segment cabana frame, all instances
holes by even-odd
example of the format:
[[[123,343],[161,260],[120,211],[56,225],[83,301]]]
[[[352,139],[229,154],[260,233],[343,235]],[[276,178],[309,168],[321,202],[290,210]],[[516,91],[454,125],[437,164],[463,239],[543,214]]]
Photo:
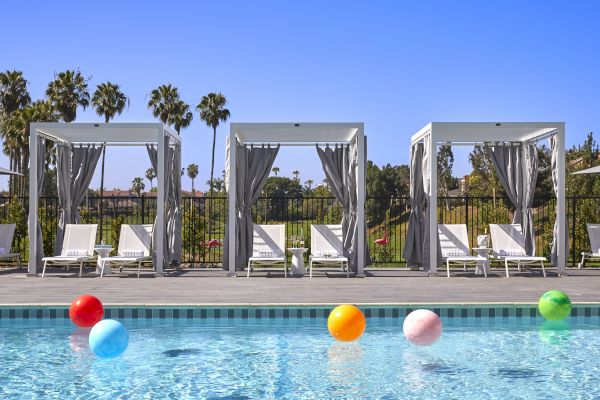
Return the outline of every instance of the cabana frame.
[[[556,212],[558,217],[557,238],[557,267],[560,275],[565,274],[567,256],[566,251],[566,210],[565,187],[565,122],[431,122],[411,137],[411,147],[421,142],[426,142],[430,146],[426,149],[429,155],[428,162],[430,183],[431,187],[428,204],[428,208],[436,211],[429,213],[429,242],[429,273],[433,275],[437,274],[438,257],[437,250],[437,196],[438,188],[437,165],[438,146],[445,145],[463,145],[474,146],[483,144],[504,142],[533,143],[557,135],[557,178],[558,182]],[[525,177],[525,167],[522,172]],[[425,141],[429,136],[430,140]]]
[[[157,273],[163,273],[165,221],[166,216],[164,192],[169,189],[165,187],[165,155],[166,147],[164,138],[168,137],[169,146],[180,145],[181,141],[180,136],[169,127],[161,123],[32,123],[30,127],[30,141],[29,146],[30,156],[29,199],[29,252],[28,273],[35,276],[38,272],[37,257],[37,237],[36,233],[38,221],[38,176],[37,154],[38,138],[42,137],[48,140],[76,145],[135,146],[144,146],[148,144],[153,144],[157,146],[157,217],[156,221],[157,239],[154,245],[157,263],[154,267]]]
[[[245,146],[275,145],[286,146],[305,146],[309,147],[341,144],[348,145],[356,140],[358,160],[356,174],[357,195],[358,259],[356,270],[356,277],[364,277],[365,251],[365,183],[366,163],[365,159],[366,147],[363,123],[231,123],[228,141],[228,157],[229,163],[226,167],[226,180],[228,184],[228,228],[232,238],[235,238],[236,226],[235,218],[236,208],[236,172],[238,167],[236,163],[236,143]],[[228,244],[229,265],[225,266],[230,276],[236,276],[236,255],[235,240],[230,240]]]

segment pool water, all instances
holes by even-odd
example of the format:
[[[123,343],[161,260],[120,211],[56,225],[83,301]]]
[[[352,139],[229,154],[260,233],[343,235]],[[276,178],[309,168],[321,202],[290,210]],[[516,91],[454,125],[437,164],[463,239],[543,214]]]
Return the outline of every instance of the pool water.
[[[401,330],[403,319],[370,318],[367,323],[366,334],[356,343],[337,343],[328,335],[325,319],[267,320],[263,319],[197,320],[121,320],[130,330],[130,344],[124,355],[116,359],[97,359],[87,347],[87,332],[75,329],[68,320],[18,319],[0,320],[0,399],[396,399],[536,399],[545,398],[568,399],[600,399],[600,330],[597,318],[575,321],[548,327],[539,320],[511,318],[490,320],[480,318],[471,323],[457,323],[446,319],[442,339],[432,347],[414,347],[405,341]]]

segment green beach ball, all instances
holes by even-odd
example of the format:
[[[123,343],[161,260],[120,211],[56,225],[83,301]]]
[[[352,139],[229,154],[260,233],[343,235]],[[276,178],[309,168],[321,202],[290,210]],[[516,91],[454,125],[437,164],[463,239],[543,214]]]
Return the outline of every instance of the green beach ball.
[[[554,321],[562,320],[569,316],[571,312],[571,301],[567,295],[563,292],[558,290],[549,290],[540,297],[538,304],[538,308],[542,316],[547,320],[556,320]]]

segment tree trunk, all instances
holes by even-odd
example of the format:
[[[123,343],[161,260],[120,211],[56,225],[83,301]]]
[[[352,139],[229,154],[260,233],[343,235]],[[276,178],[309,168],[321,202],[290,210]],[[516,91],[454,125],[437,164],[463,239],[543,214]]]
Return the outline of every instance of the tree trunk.
[[[211,167],[210,180],[210,184],[209,191],[212,198],[213,188],[213,184],[214,164],[215,153],[216,135],[216,128],[217,127],[213,126],[213,135],[212,150]]]
[[[14,177],[13,175],[9,175],[9,197],[12,198],[14,182]],[[14,164],[13,151],[11,148],[9,151],[9,167],[11,171],[14,171]]]
[[[212,146],[211,169],[210,175],[209,194],[209,205],[208,210],[209,208],[208,219],[208,228],[209,236],[211,233],[211,227],[212,205],[213,190],[214,178],[214,160],[215,156],[216,134],[216,126],[213,126],[213,139]]]

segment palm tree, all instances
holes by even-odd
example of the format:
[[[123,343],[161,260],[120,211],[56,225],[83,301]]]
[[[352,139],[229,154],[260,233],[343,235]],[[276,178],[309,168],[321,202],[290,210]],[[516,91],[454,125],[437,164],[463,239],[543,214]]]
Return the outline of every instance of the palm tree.
[[[311,179],[309,179],[305,181],[305,185],[307,193],[308,192],[310,192],[312,188],[312,184],[315,182]]]
[[[156,170],[155,172],[154,168],[151,167],[147,169],[145,173],[145,177],[150,181],[150,189],[152,192],[153,186],[152,182],[156,177]]]
[[[187,128],[191,123],[193,119],[193,115],[188,104],[180,100],[175,107],[174,113],[171,120],[174,128],[179,135],[182,128]]]
[[[205,96],[203,96],[200,102],[196,107],[200,114],[200,118],[205,122],[207,126],[211,127],[213,131],[212,152],[209,191],[211,195],[213,194],[214,172],[215,144],[216,144],[216,130],[220,123],[221,122],[225,122],[230,116],[230,111],[225,107],[227,104],[227,100],[223,94],[219,92],[220,93],[210,93]]]
[[[187,174],[190,179],[191,179],[192,183],[192,192],[194,195],[195,191],[195,187],[194,183],[197,176],[199,172],[199,168],[197,164],[193,164],[188,165],[187,170]]]
[[[27,89],[27,80],[25,80],[21,71],[10,71],[8,70],[0,73],[0,111],[3,117],[11,114],[18,109],[22,108],[30,104],[31,98]]]
[[[99,84],[92,97],[92,104],[96,112],[100,116],[104,116],[105,123],[109,123],[112,118],[116,115],[120,115],[129,104],[130,103],[129,99],[120,89],[119,85],[115,84],[108,82]],[[106,147],[105,145],[102,152],[100,196],[103,197],[104,193],[105,159]],[[103,200],[100,201],[100,213],[103,214]],[[100,228],[100,232],[102,232],[102,225]]]
[[[3,145],[4,154],[13,154],[13,163],[12,167],[18,172],[26,174],[29,162],[29,136],[30,124],[33,122],[54,122],[59,120],[60,116],[54,109],[52,105],[49,101],[39,100],[21,109],[15,110],[9,117],[3,118],[0,122],[0,128],[4,133],[5,139]],[[22,196],[25,195],[25,185],[22,186],[18,195]]]
[[[295,170],[293,171],[292,172],[293,176],[294,174],[294,179],[299,182],[300,180],[300,172],[301,171]]]
[[[173,125],[178,134],[180,134],[181,129],[189,126],[193,118],[193,116],[188,105],[180,99],[178,89],[170,84],[160,86],[150,92],[150,99],[146,107],[152,110],[153,116],[159,118],[164,124]]]
[[[132,181],[132,185],[131,190],[136,193],[137,196],[140,197],[142,192],[145,188],[145,185],[143,181],[143,178],[139,177],[135,177]]]
[[[280,168],[278,167],[274,167],[273,166],[272,171],[275,175],[277,178],[279,171],[280,173]]]
[[[91,99],[94,109],[99,116],[104,116],[105,123],[109,123],[116,115],[120,115],[129,104],[130,102],[129,98],[121,91],[119,85],[115,84],[108,82],[99,84]]]
[[[27,88],[27,80],[25,80],[21,71],[10,71],[0,72],[0,123],[9,118],[15,111],[24,107],[30,104],[31,98]],[[9,156],[9,164],[11,170],[15,168],[14,151],[10,147],[6,152]],[[17,177],[9,176],[9,191],[12,195],[13,187]],[[0,134],[5,144],[8,138],[3,128]]]
[[[49,83],[46,92],[46,96],[51,102],[54,108],[58,111],[65,122],[71,122],[75,120],[78,106],[82,106],[84,110],[90,105],[90,95],[88,91],[88,79],[83,76],[80,71],[68,70],[55,75],[55,80]]]

